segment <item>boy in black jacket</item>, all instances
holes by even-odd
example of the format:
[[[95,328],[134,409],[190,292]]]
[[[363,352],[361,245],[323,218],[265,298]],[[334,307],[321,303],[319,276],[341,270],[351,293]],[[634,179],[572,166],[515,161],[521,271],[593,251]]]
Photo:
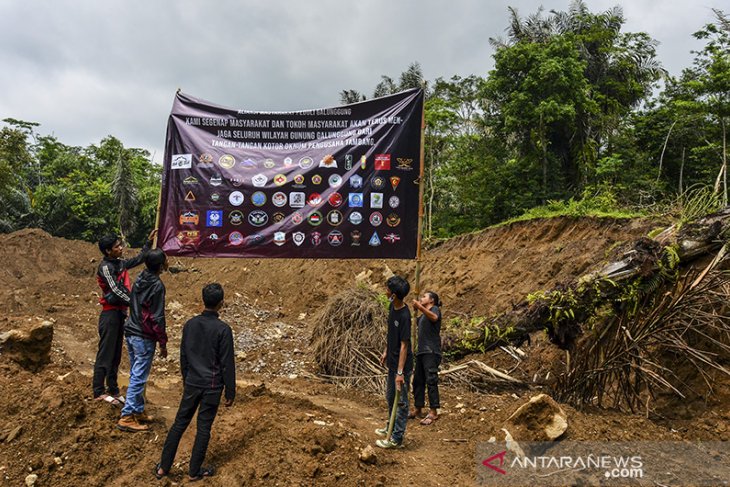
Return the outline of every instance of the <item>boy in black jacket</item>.
[[[225,388],[225,407],[232,406],[235,396],[235,366],[233,350],[233,337],[231,328],[217,317],[223,304],[224,292],[220,284],[215,283],[204,286],[202,293],[205,309],[203,313],[191,319],[184,325],[180,353],[180,364],[184,385],[183,396],[173,425],[168,434],[163,448],[160,462],[155,466],[155,476],[159,479],[168,474],[174,460],[180,439],[198,409],[197,431],[189,465],[189,476],[191,481],[214,475],[214,467],[202,467],[209,441],[211,428],[219,406],[222,392]]]
[[[123,431],[132,432],[147,431],[149,427],[146,423],[152,422],[152,417],[145,412],[144,390],[151,368],[157,343],[160,343],[160,354],[163,358],[167,357],[166,345],[167,341],[165,311],[165,287],[159,276],[168,268],[167,258],[164,252],[158,248],[149,251],[145,259],[146,269],[138,276],[132,289],[130,300],[130,315],[125,324],[125,335],[130,364],[130,376],[126,400],[121,412],[121,417],[117,424],[117,428]]]

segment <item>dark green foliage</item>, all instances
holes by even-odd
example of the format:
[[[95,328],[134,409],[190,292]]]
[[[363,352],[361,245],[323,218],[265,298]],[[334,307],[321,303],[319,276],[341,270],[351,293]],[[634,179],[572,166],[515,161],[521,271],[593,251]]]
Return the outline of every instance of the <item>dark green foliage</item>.
[[[4,127],[0,131],[0,231],[8,232],[27,227],[41,228],[56,236],[93,241],[105,233],[121,231],[132,245],[141,246],[147,234],[154,224],[159,186],[160,168],[151,162],[147,151],[126,148],[115,137],[107,137],[97,146],[93,145],[86,148],[67,146],[52,136],[41,136],[35,132],[37,124],[6,118]]]

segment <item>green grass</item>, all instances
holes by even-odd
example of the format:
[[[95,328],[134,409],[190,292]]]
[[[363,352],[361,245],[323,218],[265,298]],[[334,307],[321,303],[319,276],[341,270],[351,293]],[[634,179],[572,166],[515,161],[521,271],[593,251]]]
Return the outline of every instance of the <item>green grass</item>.
[[[526,211],[521,215],[495,225],[497,227],[511,224],[515,222],[560,217],[589,217],[606,218],[627,219],[647,216],[643,213],[611,206],[601,199],[589,198],[585,198],[578,200],[572,198],[568,200],[550,201],[545,205],[532,208]]]

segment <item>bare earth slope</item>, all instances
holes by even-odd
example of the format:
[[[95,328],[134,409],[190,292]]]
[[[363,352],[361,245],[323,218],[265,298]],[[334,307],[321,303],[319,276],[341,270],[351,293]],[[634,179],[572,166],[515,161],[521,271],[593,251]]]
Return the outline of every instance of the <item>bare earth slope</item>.
[[[414,262],[215,259],[172,259],[175,273],[165,274],[171,358],[155,360],[148,390],[149,408],[158,418],[151,433],[129,435],[114,429],[117,411],[91,401],[90,378],[97,343],[98,291],[94,276],[100,255],[93,244],[55,238],[35,229],[0,236],[0,333],[29,320],[52,320],[55,330],[51,364],[39,373],[29,373],[0,355],[0,485],[21,485],[29,472],[38,475],[37,485],[157,485],[151,473],[179,402],[181,387],[176,356],[183,322],[199,311],[200,288],[207,282],[220,281],[227,291],[227,306],[221,316],[234,327],[239,369],[238,399],[232,408],[222,409],[214,426],[208,458],[220,471],[206,485],[472,485],[475,480],[475,445],[498,433],[506,418],[535,391],[477,394],[458,387],[443,387],[443,417],[431,428],[409,423],[406,450],[380,452],[374,466],[358,461],[359,450],[375,441],[374,429],[384,424],[385,410],[382,398],[359,391],[342,390],[314,378],[308,343],[314,314],[327,297],[352,284],[358,274],[381,286],[389,270],[414,278]],[[532,291],[570,280],[603,260],[613,248],[649,232],[652,222],[585,219],[557,219],[519,223],[453,239],[423,253],[423,288],[434,289],[443,296],[445,317],[482,316],[505,310]],[[711,405],[685,420],[672,424],[606,411],[577,411],[566,405],[570,423],[568,438],[576,440],[678,439],[730,439],[730,408]],[[483,361],[528,377],[561,357],[541,339],[524,348],[528,355],[522,367],[501,351],[480,357]],[[159,484],[184,481],[194,430],[184,436],[171,477]],[[122,365],[122,384],[127,380],[126,358]]]

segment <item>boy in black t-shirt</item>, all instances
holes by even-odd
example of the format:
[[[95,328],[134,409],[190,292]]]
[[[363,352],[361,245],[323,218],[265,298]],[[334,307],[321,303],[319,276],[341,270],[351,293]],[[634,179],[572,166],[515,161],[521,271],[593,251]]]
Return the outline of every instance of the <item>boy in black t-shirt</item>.
[[[405,305],[404,300],[410,289],[408,282],[400,277],[394,276],[387,280],[387,295],[391,302],[388,319],[387,346],[381,357],[381,364],[386,365],[388,369],[388,376],[386,388],[386,398],[388,406],[388,412],[392,411],[396,388],[401,391],[395,423],[391,437],[386,439],[376,440],[376,446],[387,449],[402,447],[409,410],[408,397],[408,387],[412,370],[413,357],[411,346],[411,316],[409,308]],[[385,428],[376,430],[376,434],[387,436],[387,423]]]
[[[428,395],[430,410],[427,416],[421,420],[420,425],[430,425],[438,419],[438,410],[440,406],[438,383],[438,368],[441,361],[441,339],[440,335],[441,323],[440,299],[435,292],[429,291],[420,296],[420,300],[413,300],[414,310],[422,313],[417,322],[418,330],[418,350],[416,354],[415,369],[413,384],[414,400],[415,408],[409,417],[414,418],[420,417],[425,404],[425,390],[428,385]]]

